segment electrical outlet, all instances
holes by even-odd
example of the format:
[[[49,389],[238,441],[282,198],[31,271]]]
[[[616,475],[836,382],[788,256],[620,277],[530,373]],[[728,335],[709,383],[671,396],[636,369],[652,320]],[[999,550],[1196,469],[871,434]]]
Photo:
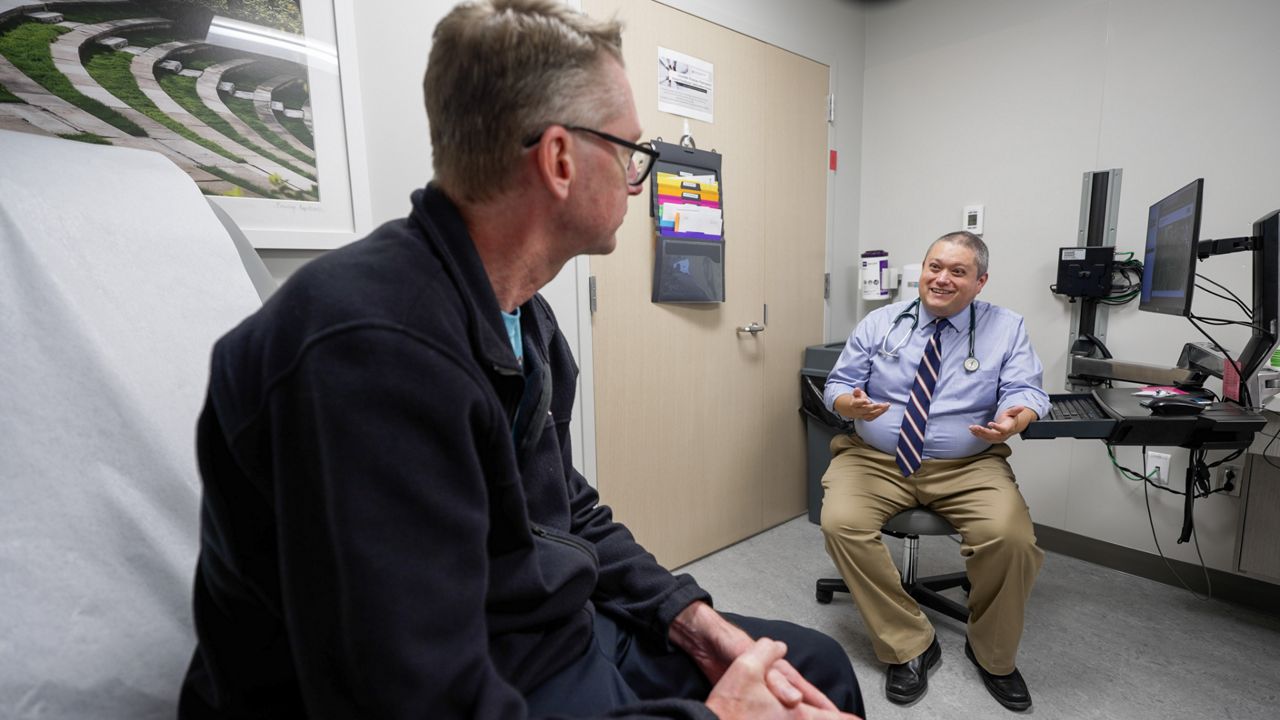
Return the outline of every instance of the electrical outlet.
[[[1146,471],[1151,480],[1159,485],[1167,486],[1170,482],[1170,468],[1171,454],[1149,450],[1146,454]]]
[[[1228,481],[1232,484],[1232,488],[1224,493],[1226,494],[1239,497],[1243,477],[1243,465],[1225,464],[1217,468],[1218,474],[1217,482],[1214,489],[1220,488],[1226,485]]]

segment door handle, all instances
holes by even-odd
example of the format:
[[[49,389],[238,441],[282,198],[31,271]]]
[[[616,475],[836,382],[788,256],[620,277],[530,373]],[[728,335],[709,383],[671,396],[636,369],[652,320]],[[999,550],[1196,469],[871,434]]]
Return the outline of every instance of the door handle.
[[[750,333],[754,336],[766,329],[765,326],[753,321],[747,325],[739,327],[736,329],[739,334],[746,332]]]

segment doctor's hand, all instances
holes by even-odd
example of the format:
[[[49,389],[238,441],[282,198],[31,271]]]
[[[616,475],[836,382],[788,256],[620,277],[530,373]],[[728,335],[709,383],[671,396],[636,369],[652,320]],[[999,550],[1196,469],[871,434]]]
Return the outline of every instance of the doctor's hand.
[[[1003,442],[1013,435],[1021,431],[1037,417],[1035,412],[1023,406],[1012,406],[1003,412],[985,427],[977,425],[970,425],[969,429],[974,436],[993,444]],[[1025,412],[1027,416],[1024,423],[1022,416]]]
[[[871,422],[880,416],[890,407],[888,402],[878,403],[873,401],[859,388],[854,388],[851,393],[839,396],[833,404],[838,414],[846,418]]]

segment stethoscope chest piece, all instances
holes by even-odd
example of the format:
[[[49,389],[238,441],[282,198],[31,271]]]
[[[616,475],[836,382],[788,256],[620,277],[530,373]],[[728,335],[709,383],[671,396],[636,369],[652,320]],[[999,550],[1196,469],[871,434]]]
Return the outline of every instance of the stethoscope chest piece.
[[[978,370],[980,366],[978,359],[971,355],[966,358],[963,364],[964,369],[968,372],[974,372]]]

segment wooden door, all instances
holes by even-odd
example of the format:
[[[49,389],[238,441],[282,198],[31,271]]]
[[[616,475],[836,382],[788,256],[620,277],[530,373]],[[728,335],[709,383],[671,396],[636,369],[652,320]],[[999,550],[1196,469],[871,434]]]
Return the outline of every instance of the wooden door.
[[[656,51],[660,45],[715,64],[715,123],[688,120],[697,147],[721,152],[725,232],[726,301],[715,305],[650,303],[654,243],[648,191],[633,200],[614,254],[590,259],[597,282],[598,308],[592,319],[595,396],[597,482],[603,499],[665,565],[678,565],[728,545],[805,511],[803,424],[798,415],[798,376],[804,346],[822,342],[827,133],[824,111],[829,75],[826,67],[657,3],[614,0],[583,0],[584,11],[601,18],[616,15],[625,21],[624,56],[646,136],[678,143],[685,119],[657,111]],[[751,322],[766,322],[768,329],[756,336],[735,330]]]

